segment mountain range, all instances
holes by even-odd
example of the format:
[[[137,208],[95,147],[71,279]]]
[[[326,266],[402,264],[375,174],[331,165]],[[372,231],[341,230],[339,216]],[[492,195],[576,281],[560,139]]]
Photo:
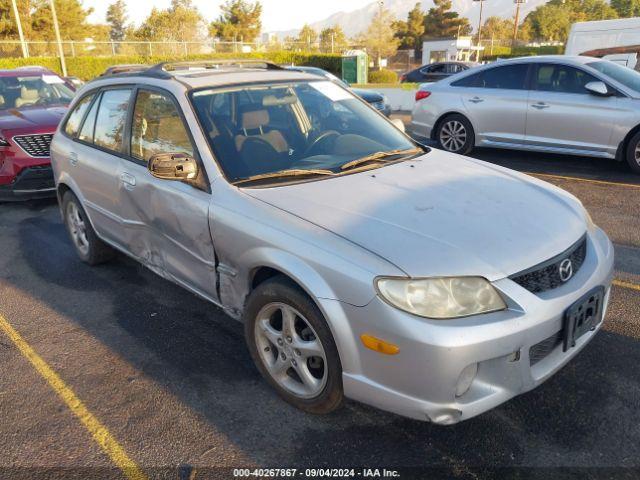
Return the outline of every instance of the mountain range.
[[[338,12],[322,20],[309,25],[318,32],[325,28],[340,25],[348,37],[352,37],[365,30],[369,25],[379,7],[377,0],[357,10]],[[515,5],[513,0],[488,0],[483,3],[483,20],[491,16],[498,16],[504,18],[509,18],[515,16]],[[452,0],[452,10],[456,11],[460,16],[468,18],[475,31],[479,20],[480,2],[469,0]],[[415,6],[417,0],[385,0],[384,7],[390,10],[397,19],[405,20],[409,11]],[[521,19],[538,6],[544,4],[548,0],[528,0],[528,2],[521,5],[520,13]],[[275,32],[281,39],[287,36],[295,36],[300,29],[295,30]],[[433,0],[421,0],[422,8],[425,12],[434,6]]]

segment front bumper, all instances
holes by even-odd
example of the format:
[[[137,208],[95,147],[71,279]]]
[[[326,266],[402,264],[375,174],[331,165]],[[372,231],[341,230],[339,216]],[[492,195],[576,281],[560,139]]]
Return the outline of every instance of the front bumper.
[[[343,306],[352,331],[357,358],[346,359],[343,363],[353,368],[343,373],[344,392],[347,397],[405,416],[441,424],[450,424],[465,420],[491,409],[517,395],[535,388],[559,370],[588,343],[602,326],[602,322],[578,339],[574,348],[563,353],[562,345],[552,344],[540,359],[540,350],[532,363],[529,352],[532,347],[557,335],[562,329],[563,314],[570,305],[597,286],[605,286],[605,314],[613,273],[613,245],[601,230],[595,228],[588,233],[586,258],[581,268],[569,282],[555,289],[535,295],[507,278],[493,283],[509,300],[509,310],[455,320],[437,321],[420,318],[397,310],[377,297],[365,307]],[[357,340],[364,332],[398,345],[401,351],[396,355],[382,355],[366,348]],[[478,372],[467,392],[456,398],[456,386],[462,370],[474,363],[478,363]]]
[[[0,185],[0,201],[21,201],[35,199],[51,198],[56,196],[56,192],[52,169],[50,165],[28,167],[24,168],[9,185]]]

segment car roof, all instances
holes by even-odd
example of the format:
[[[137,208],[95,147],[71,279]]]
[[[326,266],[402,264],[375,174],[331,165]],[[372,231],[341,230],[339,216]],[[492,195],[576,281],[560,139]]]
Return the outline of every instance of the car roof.
[[[115,74],[110,74],[109,69],[101,76],[88,83],[92,87],[131,83],[143,83],[164,86],[172,85],[176,88],[188,90],[206,88],[212,88],[257,83],[266,83],[301,80],[307,81],[318,80],[318,76],[296,70],[290,70],[265,62],[265,68],[255,67],[249,61],[247,65],[223,64],[216,68],[209,68],[181,63],[175,64],[176,69],[165,69],[165,65],[174,66],[170,64],[161,64],[144,68],[146,66],[132,65],[131,72],[124,69]]]
[[[505,59],[500,59],[490,65],[513,63],[560,63],[578,65],[583,65],[595,61],[602,60],[594,57],[582,56],[573,55],[575,56],[565,55],[542,55],[540,56],[532,56],[520,57]]]
[[[58,76],[58,74],[44,67],[38,66],[25,66],[23,67],[19,67],[12,69],[0,69],[0,77],[32,76],[38,75],[42,75],[44,73]]]

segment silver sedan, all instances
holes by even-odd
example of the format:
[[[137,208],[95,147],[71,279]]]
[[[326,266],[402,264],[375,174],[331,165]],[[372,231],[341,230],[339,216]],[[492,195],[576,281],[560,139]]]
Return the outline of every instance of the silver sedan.
[[[475,147],[483,146],[610,158],[628,162],[633,171],[640,174],[640,73],[606,60],[588,57],[554,56],[543,56],[505,60],[465,72],[433,84],[423,84],[417,94],[409,131],[414,137],[435,139],[441,148],[454,153],[468,153]]]

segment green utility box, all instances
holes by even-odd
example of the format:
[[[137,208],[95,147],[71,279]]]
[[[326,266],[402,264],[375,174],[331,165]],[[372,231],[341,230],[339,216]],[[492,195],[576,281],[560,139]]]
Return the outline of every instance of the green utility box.
[[[342,58],[342,79],[349,84],[366,84],[368,76],[368,57],[366,53],[362,51],[347,51]]]

